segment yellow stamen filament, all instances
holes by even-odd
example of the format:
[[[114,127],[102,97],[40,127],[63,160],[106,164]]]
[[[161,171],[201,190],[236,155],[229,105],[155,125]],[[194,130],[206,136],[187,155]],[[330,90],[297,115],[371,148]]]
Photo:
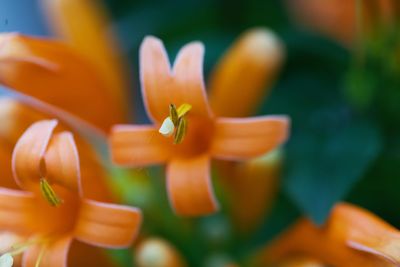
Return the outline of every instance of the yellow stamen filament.
[[[163,122],[159,129],[159,133],[166,137],[170,137],[170,136],[174,135],[174,144],[180,144],[183,140],[186,135],[187,131],[188,123],[185,116],[191,110],[192,106],[189,104],[184,103],[177,108],[174,104],[169,104],[169,115]]]
[[[40,181],[40,187],[42,194],[47,201],[48,201],[51,206],[58,207],[60,204],[61,206],[62,201],[58,196],[50,185],[45,178],[41,178]]]
[[[180,144],[183,140],[184,136],[186,135],[187,129],[187,121],[183,116],[181,119],[180,117],[178,124],[176,132],[174,138],[174,144]]]
[[[37,258],[35,265],[35,267],[39,267],[43,257],[45,250],[46,246],[44,245],[42,245],[41,249]]]
[[[174,125],[177,125],[179,118],[177,110],[175,105],[174,104],[170,104],[170,108],[169,112],[170,116],[169,116]]]

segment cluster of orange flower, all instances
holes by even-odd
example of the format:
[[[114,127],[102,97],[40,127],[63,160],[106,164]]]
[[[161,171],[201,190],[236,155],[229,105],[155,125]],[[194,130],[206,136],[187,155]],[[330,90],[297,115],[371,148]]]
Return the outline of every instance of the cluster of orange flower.
[[[99,156],[81,131],[88,129],[101,139],[108,138],[112,161],[116,166],[139,167],[160,164],[166,165],[167,190],[171,206],[176,214],[183,216],[200,216],[216,212],[219,206],[211,184],[210,161],[215,159],[220,170],[232,175],[231,191],[235,193],[257,198],[258,186],[254,181],[279,166],[279,158],[271,165],[266,164],[256,165],[260,157],[278,148],[288,138],[290,122],[286,116],[242,117],[251,115],[264,93],[263,88],[273,82],[284,57],[284,48],[275,35],[266,29],[257,29],[247,32],[228,51],[213,73],[209,83],[210,100],[207,99],[203,76],[203,44],[196,42],[190,43],[181,49],[172,68],[161,40],[154,37],[145,37],[140,49],[140,77],[143,100],[152,125],[125,125],[128,116],[127,87],[122,64],[109,37],[105,36],[106,20],[100,10],[89,1],[72,0],[44,1],[49,14],[53,15],[51,24],[65,41],[36,38],[12,33],[0,35],[0,83],[21,93],[36,98],[1,98],[0,103],[1,115],[7,116],[0,127],[0,162],[2,169],[0,196],[0,248],[4,253],[0,258],[0,266],[16,265],[50,267],[67,266],[67,258],[70,266],[104,266],[107,259],[91,246],[114,248],[128,247],[139,233],[142,220],[141,211],[137,208],[113,204],[114,199],[107,184],[107,171],[100,162]],[[257,266],[322,266],[326,264],[337,266],[389,266],[400,263],[398,248],[399,232],[368,212],[343,202],[335,207],[327,223],[320,228],[304,218],[267,247],[260,250],[253,263]],[[176,251],[163,241],[149,240],[149,245],[157,246],[170,256],[167,263],[158,266],[185,266],[185,262]],[[259,211],[236,203],[239,211],[236,215],[247,227],[253,223],[247,219],[261,217]],[[138,264],[146,267],[146,259],[138,258]],[[242,165],[221,161],[247,161]],[[73,253],[72,245],[79,246],[79,253]],[[78,245],[73,240],[82,241]],[[72,255],[68,257],[70,246]]]

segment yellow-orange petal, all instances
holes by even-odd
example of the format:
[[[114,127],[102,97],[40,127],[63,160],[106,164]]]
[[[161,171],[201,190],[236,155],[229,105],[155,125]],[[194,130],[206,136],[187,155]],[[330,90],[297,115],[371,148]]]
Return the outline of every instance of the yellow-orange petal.
[[[80,179],[80,173],[79,158],[78,153],[75,142],[71,133],[69,132],[62,132],[52,136],[46,152],[44,158],[46,169],[46,174],[45,176],[50,182],[57,183],[75,192],[78,192],[82,194]]]
[[[224,159],[233,160],[250,158],[263,155],[285,142],[288,136],[289,128],[289,118],[285,116],[262,116],[264,117],[245,118],[247,119],[235,118],[220,118],[216,121],[214,137],[211,147],[211,156],[218,159]]]
[[[124,122],[126,117],[121,108],[121,103],[111,96],[103,75],[86,59],[69,46],[49,39],[28,37],[16,34],[0,34],[0,82],[21,92],[63,109],[88,121],[105,131],[113,124]]]
[[[75,228],[74,233],[74,237],[83,242],[97,246],[112,248],[128,247],[137,235],[142,221],[142,216],[139,209],[125,206],[103,203],[85,199],[82,203],[81,209],[79,215],[78,221]]]
[[[373,253],[365,253],[365,251],[359,251],[348,245],[353,232],[361,232],[366,235],[374,231],[378,228],[377,232],[388,236],[388,231],[393,233],[391,227],[362,210],[347,204],[339,204],[334,209],[327,222],[322,226],[317,226],[307,219],[302,219],[281,235],[261,252],[260,264],[256,266],[265,266],[265,265],[278,262],[290,256],[297,255],[301,255],[314,258],[328,265],[348,267],[357,266],[363,266],[368,267],[379,266],[386,267],[393,266],[393,261],[386,257],[378,257]],[[372,242],[379,247],[374,236],[370,239],[368,235],[364,237],[368,240],[375,240]],[[369,231],[365,233],[365,226]],[[398,239],[398,233],[394,239]],[[382,241],[387,240],[383,237]],[[380,246],[385,244],[384,241]]]
[[[29,225],[31,213],[33,209],[34,198],[32,194],[26,192],[8,189],[4,188],[0,188],[0,228],[5,229],[19,233],[25,233],[30,230]]]
[[[172,71],[169,63],[168,56],[161,40],[154,37],[146,37],[143,42],[140,49],[140,69],[142,93],[147,112],[150,118],[160,125],[169,114],[169,105],[174,103],[177,107],[183,104],[188,104],[192,105],[191,114],[210,117],[210,110],[207,103],[202,71],[204,48],[202,44],[198,43],[191,43],[182,48],[178,55]]]
[[[213,191],[212,183],[210,175],[210,159],[206,154],[195,158],[184,159],[182,158],[174,158],[168,163],[166,172],[167,174],[167,189],[170,202],[176,214],[186,216],[197,216],[210,214],[218,210],[218,204],[215,198]]]
[[[258,228],[268,214],[277,194],[280,181],[281,164],[282,156],[282,151],[275,150],[263,156],[243,162],[220,162],[218,166],[221,173],[220,180],[226,192],[226,196],[229,203],[229,210],[233,218],[233,222],[239,233],[246,235]]]
[[[41,253],[43,248],[44,249],[42,257],[40,263],[39,267],[67,267],[68,253],[72,240],[71,236],[64,236],[54,240],[50,241],[50,242],[32,246],[26,251],[24,253],[22,261],[22,267],[36,267],[37,260]]]
[[[213,71],[209,84],[210,94],[210,104],[215,114],[219,116],[232,117],[242,117],[251,115],[256,110],[263,99],[271,88],[281,67],[284,56],[284,50],[283,45],[276,35],[266,28],[255,28],[244,33],[225,54]]]
[[[147,238],[141,242],[134,252],[135,266],[142,267],[186,267],[187,265],[183,257],[179,251],[170,243],[166,240],[160,238],[152,237],[151,238]]]
[[[392,226],[368,211],[350,204],[344,203],[336,205],[332,212],[330,222],[331,220],[330,228],[337,233],[343,233],[344,238],[347,245],[354,249],[378,256],[396,265],[400,265],[400,232]]]
[[[21,187],[27,190],[32,190],[33,188],[37,188],[40,178],[43,178],[45,173],[42,167],[42,161],[52,134],[57,124],[57,120],[42,120],[31,125],[20,138],[15,146],[12,157],[12,168],[15,180]]]
[[[117,125],[112,128],[112,131],[110,137],[110,148],[113,162],[119,165],[126,166],[142,166],[163,163],[167,161],[170,157],[170,145],[167,139],[160,134],[157,129],[152,126]]]
[[[119,103],[119,109],[126,115],[128,101],[126,97],[128,88],[127,81],[127,75],[123,61],[121,56],[118,52],[119,48],[111,31],[111,25],[110,25],[104,8],[99,1],[83,0],[42,0],[42,5],[49,20],[49,24],[56,33],[59,36],[69,44],[84,57],[85,57],[91,62],[98,72],[104,79],[107,84],[106,88],[115,103]]]

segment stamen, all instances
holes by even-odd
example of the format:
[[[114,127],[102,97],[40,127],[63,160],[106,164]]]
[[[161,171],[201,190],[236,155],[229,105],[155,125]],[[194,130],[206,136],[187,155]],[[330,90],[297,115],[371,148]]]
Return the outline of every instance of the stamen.
[[[51,206],[57,207],[62,204],[62,199],[58,197],[58,196],[50,185],[45,178],[41,178],[40,181],[40,187],[42,194],[47,201],[48,201]]]
[[[186,134],[187,130],[187,121],[183,116],[181,119],[180,117],[178,124],[177,129],[175,133],[174,140],[174,144],[178,144],[182,143],[183,140]]]
[[[46,246],[44,245],[42,245],[41,249],[37,258],[35,265],[35,267],[39,267],[43,257],[45,250]]]
[[[13,265],[13,261],[14,263],[12,255],[10,253],[6,253],[0,256],[0,267],[12,267]]]
[[[170,104],[170,111],[169,109],[170,118],[173,123],[173,125],[177,125],[179,117],[178,114],[176,107],[174,104]]]
[[[181,144],[187,132],[187,127],[188,123],[185,116],[191,109],[193,107],[189,104],[183,103],[185,104],[180,105],[178,110],[174,104],[169,104],[169,115],[163,122],[159,129],[159,133],[166,137],[170,137],[170,136],[174,135],[174,144]]]

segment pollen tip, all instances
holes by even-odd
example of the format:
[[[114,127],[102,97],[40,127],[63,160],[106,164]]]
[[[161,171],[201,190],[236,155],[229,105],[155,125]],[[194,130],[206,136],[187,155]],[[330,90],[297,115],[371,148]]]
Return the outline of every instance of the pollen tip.
[[[169,137],[173,135],[175,128],[174,124],[169,116],[163,122],[160,128],[159,129],[159,133],[166,137]]]

